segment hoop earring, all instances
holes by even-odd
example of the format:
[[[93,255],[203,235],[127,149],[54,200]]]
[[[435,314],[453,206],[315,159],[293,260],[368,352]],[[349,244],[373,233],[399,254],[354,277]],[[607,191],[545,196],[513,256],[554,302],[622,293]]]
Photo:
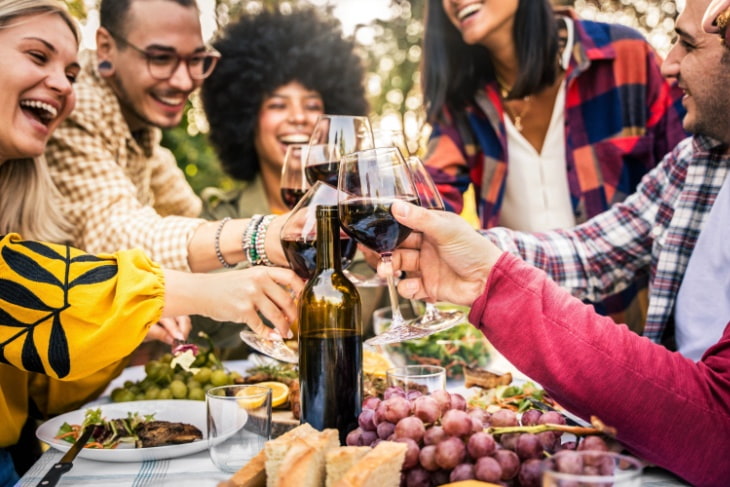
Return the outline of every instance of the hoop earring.
[[[106,61],[101,61],[98,65],[98,70],[100,73],[107,72],[113,69],[113,65],[110,61],[104,60]]]

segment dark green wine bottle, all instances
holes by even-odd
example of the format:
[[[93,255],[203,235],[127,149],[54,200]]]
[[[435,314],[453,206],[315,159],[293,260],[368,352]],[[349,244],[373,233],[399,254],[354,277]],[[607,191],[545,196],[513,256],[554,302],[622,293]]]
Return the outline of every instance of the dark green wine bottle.
[[[362,401],[362,341],[361,302],[357,289],[343,273],[341,262],[339,222],[336,206],[318,206],[317,211],[317,261],[314,276],[306,283],[299,300],[299,369],[301,400],[301,421],[308,423],[316,429],[335,428],[339,431],[340,441],[344,446],[347,433],[357,427]]]

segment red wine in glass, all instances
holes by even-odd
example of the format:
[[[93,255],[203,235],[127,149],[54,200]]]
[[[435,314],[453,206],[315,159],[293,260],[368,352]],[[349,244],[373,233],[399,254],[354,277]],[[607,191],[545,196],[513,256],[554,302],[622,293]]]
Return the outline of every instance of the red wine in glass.
[[[294,208],[304,195],[307,189],[297,188],[282,187],[280,190],[282,199],[285,204],[290,210]]]
[[[282,248],[287,259],[292,269],[297,275],[303,279],[310,279],[315,271],[316,265],[316,239],[305,239],[298,235],[293,235],[289,236],[285,235],[281,239]],[[357,251],[357,246],[356,242],[349,238],[341,237],[341,255],[342,267],[344,268],[350,265]]]
[[[354,239],[360,242],[369,248],[381,254],[392,251],[411,233],[411,229],[399,223],[393,216],[391,212],[392,203],[396,199],[401,199],[413,203],[419,202],[416,197],[386,198],[359,197],[345,200],[339,206],[339,217],[345,231]]]
[[[305,168],[305,172],[308,182],[312,185],[318,181],[324,182],[336,188],[339,169],[339,161],[327,161],[322,163],[308,164]]]

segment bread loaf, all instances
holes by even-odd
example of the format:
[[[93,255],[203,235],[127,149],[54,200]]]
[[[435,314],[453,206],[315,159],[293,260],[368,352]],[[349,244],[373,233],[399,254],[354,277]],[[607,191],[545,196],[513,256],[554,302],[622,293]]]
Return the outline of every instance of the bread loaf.
[[[371,451],[371,448],[367,446],[358,447],[352,446],[339,447],[329,451],[326,455],[326,487],[333,487],[345,474],[349,469],[365,455]]]
[[[405,458],[407,447],[405,443],[382,441],[352,466],[348,470],[343,477],[333,484],[333,487],[400,487],[401,471]]]
[[[339,432],[335,429],[326,429],[316,435],[297,438],[289,445],[288,450],[279,465],[274,465],[274,470],[270,473],[269,466],[269,458],[267,457],[266,465],[267,487],[324,487],[326,474],[325,461],[327,452],[339,446]]]

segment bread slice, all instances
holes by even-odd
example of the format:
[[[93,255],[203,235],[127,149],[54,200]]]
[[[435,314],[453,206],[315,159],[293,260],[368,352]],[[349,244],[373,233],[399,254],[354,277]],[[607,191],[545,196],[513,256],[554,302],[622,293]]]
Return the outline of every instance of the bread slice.
[[[272,479],[269,475],[269,471],[267,467],[267,487],[273,487],[324,487],[326,474],[325,459],[327,452],[339,446],[339,432],[335,429],[326,429],[317,435],[296,439],[289,445],[289,449]]]
[[[401,479],[401,469],[406,456],[407,447],[405,443],[382,441],[376,445],[373,449],[352,466],[339,481],[335,483],[332,487],[399,487]]]
[[[372,450],[369,446],[358,447],[352,446],[345,446],[336,448],[327,452],[326,457],[326,487],[331,487],[335,485],[355,463]]]
[[[283,460],[287,453],[291,445],[295,439],[315,436],[320,434],[317,430],[306,422],[275,439],[266,442],[262,451],[265,462],[266,487],[273,487]]]

